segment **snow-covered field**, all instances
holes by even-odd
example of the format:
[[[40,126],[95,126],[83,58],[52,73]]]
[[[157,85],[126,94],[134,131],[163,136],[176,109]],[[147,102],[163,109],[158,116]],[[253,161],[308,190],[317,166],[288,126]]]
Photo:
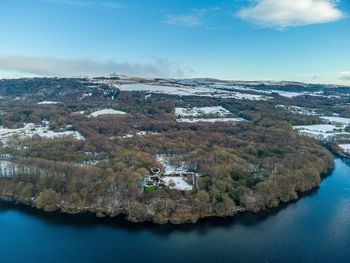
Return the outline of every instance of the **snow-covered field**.
[[[0,141],[1,141],[6,144],[9,140],[10,138],[14,136],[18,136],[20,139],[31,138],[34,136],[39,136],[43,138],[49,139],[60,138],[71,136],[78,140],[85,140],[85,138],[77,131],[69,131],[57,132],[50,130],[48,125],[36,125],[32,123],[27,123],[23,128],[13,129],[4,128],[0,126]]]
[[[271,90],[262,90],[251,88],[244,86],[232,86],[231,88],[235,90],[248,91],[252,91],[265,94],[267,95],[271,95],[274,93],[278,94],[281,96],[289,98],[292,98],[303,95],[304,95],[308,94],[304,92],[293,92],[289,91]]]
[[[123,115],[127,114],[125,112],[112,109],[102,109],[104,110],[99,110],[91,113],[89,116],[90,117],[94,118],[104,115]]]
[[[346,137],[350,136],[350,133],[343,131],[343,128],[337,126],[332,124],[319,124],[315,125],[299,126],[294,126],[294,129],[298,130],[299,133],[319,140],[328,140],[333,138]]]
[[[344,152],[349,153],[350,153],[350,144],[340,144],[339,146]]]
[[[323,116],[325,117],[320,117],[323,119],[333,124],[343,125],[346,126],[350,125],[350,118],[339,117],[329,116]]]
[[[60,104],[60,102],[52,101],[41,101],[43,102],[39,102],[38,105],[51,105]]]
[[[337,128],[337,126],[330,124],[319,124],[315,125],[311,125],[299,126],[294,126],[295,129],[299,130],[303,130],[317,132],[326,133],[330,132],[334,132]]]
[[[269,92],[270,94],[275,93],[279,94],[281,96],[289,98],[293,98],[298,96],[307,95],[311,95],[311,94],[304,92],[295,92],[287,91],[273,90],[271,90],[266,92]]]
[[[323,95],[323,93],[319,91],[310,92],[306,91],[302,91],[298,92],[294,91],[274,90],[275,89],[267,90],[262,90],[245,87],[235,86],[234,89],[238,89],[238,88],[243,91],[253,91],[266,94],[269,95],[273,95],[271,94],[275,93],[283,97],[285,97],[291,99],[296,98],[294,97],[309,95],[307,96],[325,97],[332,98],[337,97],[339,96],[329,96]]]
[[[291,91],[278,90],[272,89],[270,90],[254,88],[252,87],[257,84],[261,84],[262,83],[256,83],[256,84],[250,83],[251,87],[244,85],[240,85],[224,84],[226,85],[220,84],[213,84],[212,87],[215,87],[219,89],[230,89],[234,91],[255,92],[269,96],[270,96],[275,93],[280,95],[281,96],[292,99],[298,96],[303,96],[307,95],[312,96],[333,97],[339,97],[337,96],[327,96],[323,95],[323,93],[319,91],[311,92],[303,91],[299,92]],[[274,84],[272,83],[264,83],[268,85]]]
[[[245,120],[241,118],[224,117],[232,114],[228,110],[221,106],[212,106],[210,107],[205,107],[183,108],[175,108],[175,114],[177,118],[177,122],[184,123],[197,123],[202,122],[211,123],[220,122],[237,123]],[[207,116],[210,118],[205,118]]]
[[[185,180],[183,177],[175,176],[166,176],[161,178],[165,181],[165,183],[170,189],[174,189],[182,191],[191,191],[193,188],[194,187],[187,182]]]
[[[252,100],[266,100],[270,98],[264,95],[253,94],[237,92],[228,90],[224,90],[217,88],[213,86],[204,85],[192,86],[172,86],[154,85],[150,85],[139,83],[132,84],[127,84],[115,86],[123,91],[140,91],[152,93],[156,93],[172,95],[183,96],[200,96],[205,97],[226,98],[230,98]]]
[[[270,99],[272,99],[273,98],[268,96],[262,95],[252,94],[236,92],[232,92],[226,95],[221,96],[221,98],[231,98],[243,100],[260,101],[264,101]]]
[[[224,122],[235,124],[246,120],[242,118],[180,118],[176,120],[178,121],[176,122],[185,123],[201,123],[201,122],[205,123],[209,123]]]
[[[203,107],[185,108],[181,108],[179,107],[175,108],[175,113],[177,117],[197,117],[205,115],[214,115],[217,117],[223,117],[227,115],[231,114],[228,110],[221,106],[213,106],[211,107]]]

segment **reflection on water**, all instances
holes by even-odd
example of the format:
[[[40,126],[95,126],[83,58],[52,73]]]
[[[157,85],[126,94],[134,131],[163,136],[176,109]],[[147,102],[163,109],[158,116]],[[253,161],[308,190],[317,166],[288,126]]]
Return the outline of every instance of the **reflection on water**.
[[[216,228],[228,229],[237,224],[248,226],[261,223],[265,220],[276,216],[285,209],[297,202],[296,200],[288,204],[284,204],[279,207],[255,214],[253,213],[244,213],[232,218],[214,218],[204,219],[195,224],[189,224],[177,226],[171,225],[156,225],[151,223],[137,224],[131,223],[127,221],[122,217],[110,218],[98,218],[93,214],[88,213],[81,215],[68,215],[60,213],[47,213],[40,210],[33,209],[27,206],[21,205],[17,205],[10,203],[0,202],[0,212],[13,211],[29,216],[33,216],[37,219],[47,224],[58,225],[64,225],[83,229],[98,225],[117,229],[121,229],[131,231],[149,231],[158,235],[167,235],[172,233],[170,232],[191,232],[195,231],[203,234]],[[303,195],[305,196],[303,197],[317,195],[318,189]]]
[[[148,224],[130,224],[122,218],[108,218],[98,219],[92,215],[71,216],[54,213],[49,214],[27,208],[28,207],[0,203],[0,263],[16,262],[97,262],[258,262],[347,262],[350,257],[350,188],[350,162],[338,159],[333,174],[323,181],[321,188],[308,194],[299,201],[260,214],[243,214],[233,218],[204,220],[195,225],[173,226],[169,225],[159,226]]]

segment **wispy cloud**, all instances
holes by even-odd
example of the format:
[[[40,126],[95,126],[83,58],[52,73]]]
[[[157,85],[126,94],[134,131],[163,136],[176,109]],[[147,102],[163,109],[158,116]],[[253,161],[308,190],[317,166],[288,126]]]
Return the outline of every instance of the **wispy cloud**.
[[[302,26],[314,24],[327,23],[337,21],[345,17],[344,13],[337,7],[338,0],[256,0],[252,6],[240,10],[237,14],[239,18],[263,27],[270,27],[280,29],[291,27]]]
[[[344,81],[350,81],[350,71],[343,71],[345,72],[340,72],[340,79]]]
[[[166,20],[163,22],[167,23],[165,24],[182,26],[191,27],[199,26],[202,24],[201,19],[199,16],[193,15],[187,14],[189,15],[167,15]]]
[[[181,14],[175,14],[167,15],[163,21],[165,24],[178,26],[191,27],[196,27],[205,25],[206,19],[212,15],[218,13],[216,12],[220,10],[221,9],[216,7],[212,8],[192,9],[189,13]]]
[[[152,59],[148,62],[142,63],[116,62],[114,61],[100,62],[89,59],[63,59],[48,57],[34,57],[19,55],[0,55],[0,71],[15,72],[21,72],[26,74],[30,74],[42,76],[56,76],[61,77],[84,76],[99,76],[114,73],[146,77],[186,77],[191,75],[192,71],[190,68],[183,66],[178,63],[174,63],[166,59]]]
[[[118,8],[122,8],[125,6],[119,2],[113,1],[102,1],[82,0],[38,0],[41,2],[51,3],[58,4],[68,5],[72,6],[88,8],[94,8],[92,7],[99,8],[109,8],[113,9]]]

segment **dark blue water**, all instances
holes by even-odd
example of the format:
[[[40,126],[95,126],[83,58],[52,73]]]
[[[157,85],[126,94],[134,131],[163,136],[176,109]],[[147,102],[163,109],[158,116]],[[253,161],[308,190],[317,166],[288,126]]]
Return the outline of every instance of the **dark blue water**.
[[[66,262],[210,262],[350,262],[350,163],[337,159],[336,168],[332,175],[323,181],[320,189],[298,201],[280,209],[257,215],[242,215],[235,219],[210,221],[183,227],[133,225],[121,220],[97,220],[91,216],[78,217],[50,215],[4,204],[0,204],[0,263],[25,262],[35,263]]]

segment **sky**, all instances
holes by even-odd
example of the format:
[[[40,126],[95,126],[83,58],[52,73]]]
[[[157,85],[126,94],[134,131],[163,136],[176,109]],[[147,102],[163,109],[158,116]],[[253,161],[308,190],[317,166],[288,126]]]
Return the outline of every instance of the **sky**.
[[[30,76],[56,76],[60,77],[83,76],[100,76],[112,73],[146,77],[189,78],[196,77],[205,77],[234,80],[283,80],[319,83],[350,84],[350,0],[153,0],[0,0],[0,78],[8,78]]]

